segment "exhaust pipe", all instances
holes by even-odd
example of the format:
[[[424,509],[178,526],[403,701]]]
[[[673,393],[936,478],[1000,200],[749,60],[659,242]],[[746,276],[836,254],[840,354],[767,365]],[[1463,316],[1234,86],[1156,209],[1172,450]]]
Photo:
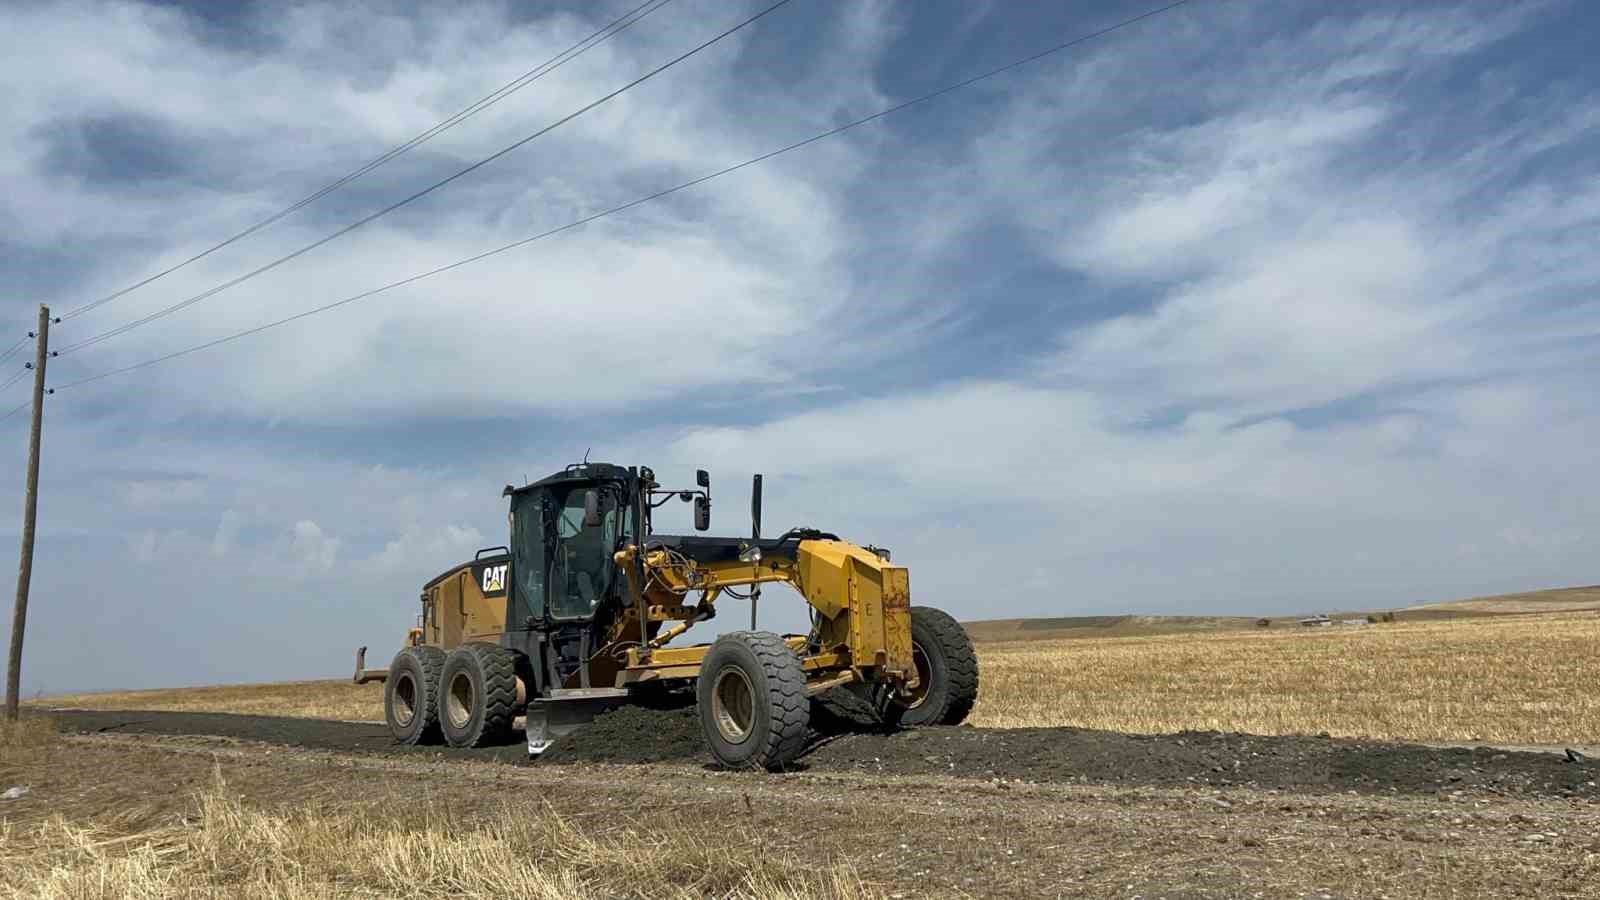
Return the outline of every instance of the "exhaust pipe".
[[[751,500],[752,536],[751,546],[756,549],[756,559],[759,560],[759,544],[761,533],[761,522],[763,477],[760,473],[753,476]],[[759,581],[752,583],[750,595],[751,631],[757,630],[757,609],[761,595],[761,585]],[[759,566],[755,572],[759,578]]]

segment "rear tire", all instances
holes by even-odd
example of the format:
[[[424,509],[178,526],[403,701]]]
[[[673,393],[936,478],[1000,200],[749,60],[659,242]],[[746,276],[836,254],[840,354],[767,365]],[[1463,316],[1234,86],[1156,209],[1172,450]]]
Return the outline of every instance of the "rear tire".
[[[719,636],[704,659],[697,685],[697,703],[704,736],[717,762],[731,768],[763,768],[774,771],[783,769],[802,753],[808,738],[809,705],[804,674],[795,652],[780,636],[767,632],[741,631]]]
[[[439,725],[446,742],[453,747],[476,747],[508,742],[517,703],[517,654],[500,646],[484,643],[470,643],[457,648],[448,655],[442,668],[438,704]]]
[[[437,701],[446,654],[436,646],[405,647],[393,658],[385,684],[385,710],[387,723],[396,740],[405,745],[436,744],[441,740]]]
[[[885,722],[905,726],[936,725],[957,725],[966,719],[976,700],[979,681],[977,659],[971,640],[959,622],[943,611],[930,607],[911,607],[912,633],[915,661],[922,681],[914,701],[908,705],[892,699],[885,708]]]

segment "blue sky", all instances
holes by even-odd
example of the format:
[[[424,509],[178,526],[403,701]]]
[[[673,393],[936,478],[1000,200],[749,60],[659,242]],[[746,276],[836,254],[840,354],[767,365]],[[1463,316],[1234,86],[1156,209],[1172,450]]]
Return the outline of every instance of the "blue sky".
[[[615,218],[244,341],[52,396],[25,685],[31,692],[340,674],[357,643],[386,654],[412,618],[421,581],[505,535],[500,485],[540,476],[582,456],[651,465],[673,483],[713,470],[719,532],[740,532],[749,473],[766,473],[768,527],[808,523],[891,548],[912,567],[916,598],[966,617],[1110,613],[1261,613],[1378,607],[1597,580],[1594,341],[1600,335],[1597,65],[1584,43],[1600,20],[1591,4],[1270,4],[1197,1],[1096,42]],[[8,115],[0,121],[0,327],[21,336],[38,301],[69,310],[195,253],[416,134],[586,35],[634,4],[262,5],[24,2],[0,11]],[[137,362],[451,261],[712,171],[1139,12],[1127,4],[794,2],[744,32],[412,206],[190,309],[53,363],[53,384]],[[675,0],[609,43],[364,179],[243,242],[58,327],[64,345],[175,302],[311,241],[535,130],[731,25],[759,6]],[[21,511],[24,420],[0,422],[0,508]],[[769,598],[764,625],[797,626],[798,609]]]

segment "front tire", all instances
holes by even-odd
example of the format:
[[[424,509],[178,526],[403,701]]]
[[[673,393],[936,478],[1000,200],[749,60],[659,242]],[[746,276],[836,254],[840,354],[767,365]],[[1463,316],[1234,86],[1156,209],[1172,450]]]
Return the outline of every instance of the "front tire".
[[[799,756],[807,741],[809,709],[804,673],[793,649],[779,636],[768,632],[740,631],[719,636],[704,659],[697,685],[697,703],[704,736],[717,762],[731,768],[764,768],[772,771],[781,770]]]
[[[979,681],[977,659],[971,640],[959,622],[943,611],[930,607],[912,607],[913,655],[921,682],[909,704],[891,699],[885,711],[885,722],[905,726],[936,725],[957,725],[966,719],[976,700]]]
[[[437,744],[441,737],[438,712],[438,698],[441,681],[441,671],[447,655],[440,648],[429,646],[404,647],[393,659],[385,683],[385,710],[387,723],[396,740],[405,745]]]
[[[516,708],[517,692],[517,654],[496,644],[470,643],[457,648],[448,655],[442,668],[438,715],[440,728],[447,743],[453,747],[479,747],[508,741]]]

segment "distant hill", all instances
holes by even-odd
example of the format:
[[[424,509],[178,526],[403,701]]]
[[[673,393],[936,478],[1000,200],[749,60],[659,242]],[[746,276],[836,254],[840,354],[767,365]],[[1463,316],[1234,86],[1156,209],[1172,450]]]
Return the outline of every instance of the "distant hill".
[[[1472,598],[1413,606],[1402,612],[1433,612],[1483,614],[1519,614],[1600,610],[1600,585],[1592,585]]]
[[[975,642],[1011,641],[1089,637],[1114,637],[1258,628],[1259,616],[1178,616],[1110,615],[980,620],[962,623]],[[1393,610],[1399,619],[1416,621],[1508,615],[1519,615],[1600,610],[1600,584],[1430,603]],[[1301,616],[1270,616],[1271,627],[1295,626]],[[1365,617],[1366,612],[1332,613],[1335,619]]]
[[[1166,616],[1117,615],[984,620],[962,623],[974,641],[1007,641],[1062,638],[1066,637],[1129,636],[1187,631],[1214,631],[1255,627],[1257,617],[1207,616]]]

